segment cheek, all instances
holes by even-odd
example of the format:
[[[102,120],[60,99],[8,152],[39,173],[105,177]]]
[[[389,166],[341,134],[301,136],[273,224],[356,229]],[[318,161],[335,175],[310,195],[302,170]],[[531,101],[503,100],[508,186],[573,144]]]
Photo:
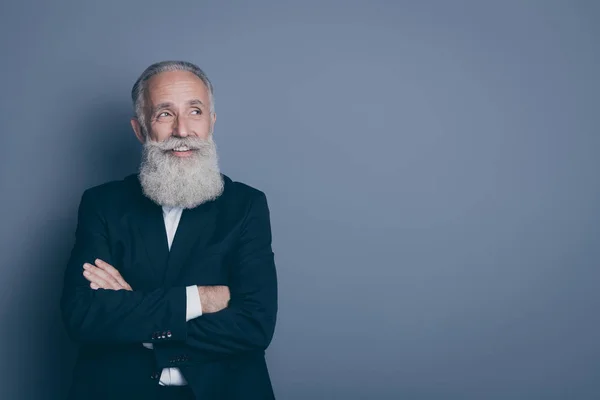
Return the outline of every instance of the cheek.
[[[193,124],[193,129],[197,136],[201,138],[207,138],[210,134],[210,121],[208,120],[204,120],[200,121],[195,121]]]
[[[171,124],[163,123],[159,123],[152,126],[150,134],[153,139],[157,141],[163,141],[170,137],[173,131]]]

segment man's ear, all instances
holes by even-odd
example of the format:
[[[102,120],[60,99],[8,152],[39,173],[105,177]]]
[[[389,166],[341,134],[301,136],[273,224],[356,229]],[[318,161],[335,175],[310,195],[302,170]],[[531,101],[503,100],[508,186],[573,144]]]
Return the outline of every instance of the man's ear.
[[[214,126],[216,122],[216,117],[217,117],[216,113],[213,112],[211,115],[211,130],[210,135],[212,136],[214,133]]]
[[[142,131],[141,126],[137,118],[133,117],[130,121],[131,125],[138,140],[139,141],[143,144],[145,143],[146,139],[146,138]]]

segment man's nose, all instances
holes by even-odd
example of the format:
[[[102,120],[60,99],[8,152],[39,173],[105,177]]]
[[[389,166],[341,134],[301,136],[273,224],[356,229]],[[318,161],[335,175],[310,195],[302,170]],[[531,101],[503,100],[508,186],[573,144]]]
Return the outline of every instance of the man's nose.
[[[189,134],[189,128],[186,122],[185,118],[178,117],[175,119],[173,129],[173,134],[174,136],[183,137],[187,137]]]

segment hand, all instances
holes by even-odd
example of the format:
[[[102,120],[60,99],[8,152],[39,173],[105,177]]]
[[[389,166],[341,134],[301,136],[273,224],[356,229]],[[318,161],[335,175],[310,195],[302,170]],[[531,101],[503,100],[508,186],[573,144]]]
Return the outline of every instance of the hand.
[[[230,299],[230,292],[228,286],[198,286],[197,285],[201,301],[202,309],[202,313],[212,313],[220,311],[226,308]]]
[[[94,260],[96,265],[85,263],[83,266],[84,270],[83,273],[84,277],[90,282],[90,287],[95,290],[99,289],[124,290],[132,291],[131,287],[121,276],[118,270],[109,264],[99,259]]]

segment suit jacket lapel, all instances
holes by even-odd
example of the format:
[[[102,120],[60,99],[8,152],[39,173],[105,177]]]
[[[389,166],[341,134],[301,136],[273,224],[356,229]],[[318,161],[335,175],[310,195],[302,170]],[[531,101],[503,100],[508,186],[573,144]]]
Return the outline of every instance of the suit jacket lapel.
[[[158,205],[143,195],[137,176],[130,178],[135,182],[132,182],[132,190],[131,195],[133,200],[131,210],[125,215],[131,219],[131,223],[134,227],[141,238],[150,262],[148,272],[153,274],[155,280],[160,280],[162,277],[166,268],[169,255],[169,251],[162,210],[162,207]]]
[[[205,247],[215,231],[218,211],[217,203],[218,199],[200,205],[192,209],[184,209],[181,216],[171,248],[164,277],[163,284],[167,288],[172,286],[176,280],[192,248],[197,247]]]
[[[131,183],[132,208],[126,215],[132,219],[132,223],[137,229],[146,249],[151,265],[150,269],[157,280],[162,282],[164,287],[171,287],[175,282],[191,250],[195,247],[206,247],[216,231],[218,214],[224,193],[216,200],[210,201],[192,209],[184,209],[182,213],[170,251],[169,250],[162,208],[144,195],[137,175],[128,176]],[[227,176],[222,175],[225,186],[224,191],[228,191],[231,181]]]

